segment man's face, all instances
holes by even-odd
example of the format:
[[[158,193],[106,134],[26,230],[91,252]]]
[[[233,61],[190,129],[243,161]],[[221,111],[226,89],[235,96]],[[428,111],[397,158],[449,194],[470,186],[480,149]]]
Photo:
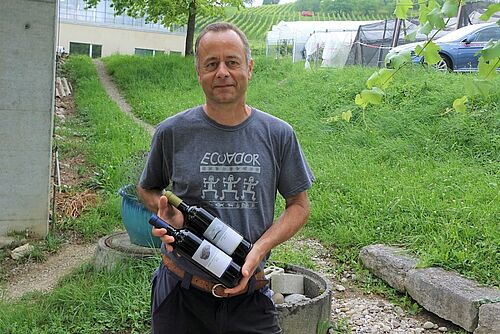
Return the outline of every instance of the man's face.
[[[235,103],[240,102],[244,104],[248,81],[251,77],[253,64],[253,60],[247,65],[243,43],[235,31],[229,30],[221,32],[209,32],[201,38],[198,48],[198,65],[197,69],[198,79],[206,96],[207,102],[218,104]]]

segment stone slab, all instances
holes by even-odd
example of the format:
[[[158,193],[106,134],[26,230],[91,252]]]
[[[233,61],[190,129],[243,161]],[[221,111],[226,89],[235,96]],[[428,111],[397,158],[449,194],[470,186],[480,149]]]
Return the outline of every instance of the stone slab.
[[[474,334],[483,334],[500,333],[500,301],[493,304],[484,304],[480,306],[479,311],[479,315],[478,326],[474,332]]]
[[[418,260],[406,254],[404,250],[399,248],[378,244],[363,247],[360,253],[360,258],[364,265],[374,274],[385,281],[392,287],[401,292],[405,292],[405,279],[407,272],[415,268],[418,262]]]
[[[287,294],[304,294],[304,279],[303,275],[287,273],[272,275],[271,278],[271,289],[276,293],[280,293],[284,295]]]
[[[453,272],[447,271],[440,268],[427,268],[425,269],[417,269],[411,270],[407,273],[404,286],[409,295],[423,307],[427,310],[439,316],[456,324],[470,332],[474,331],[478,325],[479,313],[479,306],[484,302],[488,300],[496,300],[500,298],[500,291],[493,288],[484,287],[473,281],[463,277]]]

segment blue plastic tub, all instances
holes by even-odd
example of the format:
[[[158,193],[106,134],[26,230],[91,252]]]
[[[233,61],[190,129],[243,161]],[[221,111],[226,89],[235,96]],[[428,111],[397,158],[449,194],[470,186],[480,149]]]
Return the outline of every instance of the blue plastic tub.
[[[130,239],[131,243],[142,246],[147,247],[159,248],[161,244],[161,240],[157,237],[153,237],[151,234],[152,227],[148,222],[149,219],[152,213],[140,202],[136,196],[132,195],[132,189],[136,186],[132,185],[127,185],[119,189],[119,193],[121,197],[121,210],[122,220]]]

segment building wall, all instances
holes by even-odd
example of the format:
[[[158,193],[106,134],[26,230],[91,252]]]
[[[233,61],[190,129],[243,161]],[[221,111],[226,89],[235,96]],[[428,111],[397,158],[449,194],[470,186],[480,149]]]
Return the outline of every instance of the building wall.
[[[146,31],[127,29],[116,27],[102,26],[94,24],[60,22],[58,45],[64,47],[67,53],[71,42],[102,45],[102,57],[109,56],[113,54],[135,54],[135,48],[162,50],[167,53],[174,52],[184,53],[186,33],[172,33],[156,31]]]
[[[45,236],[48,231],[49,197],[54,96],[56,13],[56,0],[0,0],[0,190],[0,235],[4,235],[13,230],[21,231],[28,229],[40,236]]]

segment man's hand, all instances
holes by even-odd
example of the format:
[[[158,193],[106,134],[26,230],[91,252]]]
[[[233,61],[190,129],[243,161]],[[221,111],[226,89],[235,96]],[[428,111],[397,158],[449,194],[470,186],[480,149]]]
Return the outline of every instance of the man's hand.
[[[249,253],[246,257],[244,265],[242,267],[242,278],[239,283],[236,287],[224,290],[225,293],[230,294],[235,294],[245,290],[251,277],[255,272],[262,260],[263,256],[259,255],[261,254],[255,246]]]
[[[157,216],[164,220],[173,227],[178,229],[183,227],[184,223],[184,218],[181,212],[170,204],[165,196],[161,196],[158,205],[158,209]],[[175,241],[174,237],[167,235],[165,229],[160,229],[153,227],[152,230],[152,236],[160,237],[161,241],[165,243],[166,249],[170,252],[174,250],[170,244]]]

